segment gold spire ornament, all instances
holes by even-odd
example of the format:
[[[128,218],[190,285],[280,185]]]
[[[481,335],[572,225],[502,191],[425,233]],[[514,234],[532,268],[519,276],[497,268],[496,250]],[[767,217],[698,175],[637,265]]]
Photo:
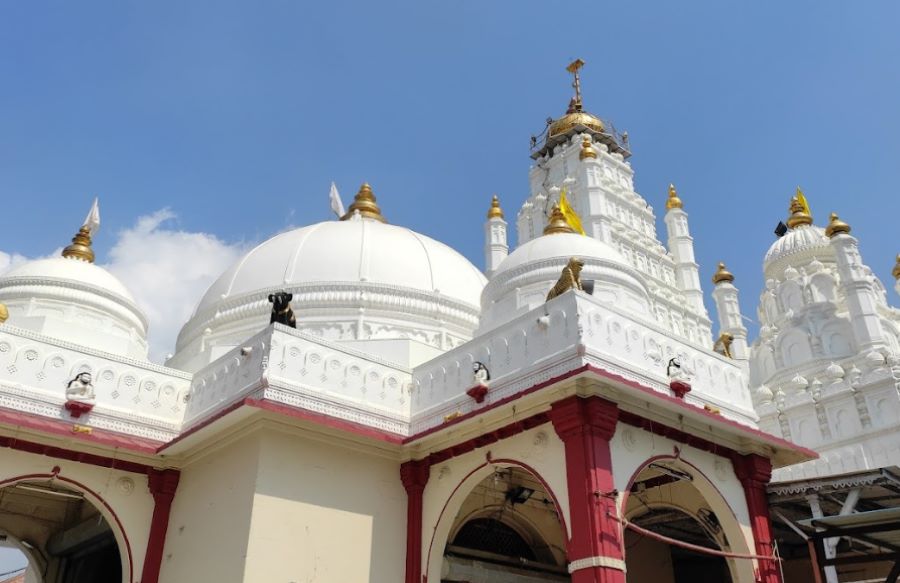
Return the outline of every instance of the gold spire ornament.
[[[791,213],[787,221],[787,226],[792,229],[802,225],[812,225],[813,219],[809,211],[809,207],[804,196],[798,187],[798,196],[792,197],[789,209]]]
[[[670,183],[668,190],[668,198],[666,202],[666,209],[669,210],[677,208],[682,210],[683,204],[682,200],[678,197],[676,189],[674,185]]]
[[[495,218],[504,219],[504,214],[500,205],[498,196],[495,193],[492,198],[491,206],[487,214],[487,219],[493,219]]]
[[[830,221],[825,230],[825,233],[827,237],[831,238],[838,234],[849,234],[851,230],[850,225],[840,219],[838,215],[832,212],[830,216]]]
[[[4,323],[8,320],[9,316],[8,308],[4,304],[0,303],[0,324]]]
[[[100,220],[98,199],[95,198],[91,208],[81,227],[72,240],[72,243],[63,250],[62,255],[63,257],[85,261],[89,263],[93,263],[95,259],[95,255],[92,249],[92,236],[98,232],[100,225]]]
[[[715,285],[722,283],[732,283],[735,278],[731,272],[727,270],[725,265],[723,262],[719,262],[717,271],[713,274],[712,281]]]
[[[350,219],[357,210],[362,217],[379,221],[383,223],[387,223],[386,219],[382,215],[371,187],[368,183],[363,183],[355,197],[353,202],[349,207],[347,211],[341,218],[342,221]]]
[[[592,141],[589,136],[585,135],[582,140],[582,144],[581,151],[579,155],[579,160],[592,159],[596,159],[597,155],[595,150],[592,145]]]
[[[894,279],[900,279],[900,254],[898,254],[896,258],[896,262],[894,267],[892,271],[892,275],[896,278]]]
[[[548,223],[544,229],[542,234],[547,235],[563,233],[575,233],[574,229],[570,226],[558,205],[554,203]]]
[[[573,74],[574,78],[572,86],[575,90],[574,107],[575,111],[582,111],[582,100],[579,70],[584,66],[585,62],[579,58],[574,61],[567,66],[566,70]]]

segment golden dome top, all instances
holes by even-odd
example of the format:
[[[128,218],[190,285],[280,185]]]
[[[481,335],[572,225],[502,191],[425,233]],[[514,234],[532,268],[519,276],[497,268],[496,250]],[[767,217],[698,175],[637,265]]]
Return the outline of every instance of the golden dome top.
[[[581,126],[597,132],[604,132],[605,128],[601,120],[592,114],[582,111],[580,102],[579,104],[573,99],[566,114],[550,124],[547,137],[552,138],[564,134],[577,126]]]
[[[666,202],[666,207],[668,211],[674,208],[678,208],[679,209],[683,208],[683,204],[682,200],[678,197],[676,189],[673,184],[670,183],[668,190],[668,198]]]
[[[500,205],[498,196],[495,193],[492,198],[491,206],[487,214],[488,219],[498,218],[502,219],[504,218],[504,214]]]
[[[92,264],[96,258],[91,246],[92,243],[90,227],[86,225],[81,227],[78,233],[74,236],[70,245],[64,248],[62,252],[63,257],[85,261]]]
[[[543,234],[546,235],[562,233],[573,233],[575,232],[566,220],[562,212],[557,204],[553,204],[551,214],[547,226],[543,229]]]
[[[892,271],[892,275],[896,278],[894,279],[900,279],[900,254],[898,254],[896,259],[896,263]]]
[[[840,219],[836,213],[831,213],[830,217],[830,221],[825,230],[825,234],[830,238],[841,233],[849,234],[851,230],[850,225]]]
[[[587,158],[595,159],[597,158],[597,154],[592,145],[592,140],[590,136],[584,135],[582,142],[582,147],[579,157],[580,160],[589,159]]]
[[[811,225],[813,222],[813,218],[810,213],[806,200],[800,188],[798,187],[796,196],[792,197],[789,209],[791,213],[787,221],[787,226],[792,229],[802,225]]]
[[[353,202],[349,207],[341,220],[349,220],[357,209],[363,218],[368,218],[379,221],[383,223],[387,223],[386,219],[382,215],[370,185],[367,183],[363,183],[355,197]]]
[[[735,280],[734,276],[731,272],[727,270],[725,265],[722,261],[718,264],[718,268],[712,278],[712,282],[716,285],[726,282],[731,283]]]

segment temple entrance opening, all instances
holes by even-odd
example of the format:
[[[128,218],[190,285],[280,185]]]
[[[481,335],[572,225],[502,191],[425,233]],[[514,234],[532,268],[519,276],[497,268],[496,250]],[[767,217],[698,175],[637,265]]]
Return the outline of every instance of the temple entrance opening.
[[[542,484],[531,474],[519,468],[507,467],[497,469],[475,487],[465,500],[456,517],[445,549],[441,579],[442,583],[509,583],[568,582],[565,536],[555,503]]]
[[[650,463],[636,476],[627,501],[626,516],[629,522],[639,528],[627,528],[624,535],[627,581],[632,582],[652,581],[656,583],[692,583],[705,580],[720,583],[730,583],[735,580],[730,559],[708,553],[703,550],[719,551],[728,550],[728,537],[722,523],[694,483],[695,476],[685,468],[669,462]]]
[[[122,583],[122,563],[116,539],[108,523],[95,506],[79,492],[65,487],[56,482],[44,480],[20,482],[0,488],[0,536],[6,544],[19,549],[27,558],[28,566],[24,573],[24,583]]]

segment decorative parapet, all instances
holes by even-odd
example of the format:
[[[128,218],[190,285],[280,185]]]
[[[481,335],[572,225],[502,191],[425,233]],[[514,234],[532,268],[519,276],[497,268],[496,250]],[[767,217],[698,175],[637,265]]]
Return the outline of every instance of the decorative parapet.
[[[448,417],[468,413],[519,393],[548,380],[587,365],[592,365],[671,396],[666,368],[670,359],[677,358],[690,379],[692,390],[685,398],[688,403],[719,410],[724,417],[755,427],[756,416],[753,410],[745,375],[740,365],[711,351],[669,336],[665,330],[582,293],[568,293],[416,368],[413,374],[414,389],[411,430],[415,434],[439,425]],[[472,371],[474,362],[484,363],[491,372],[490,389],[480,405],[465,394],[473,383]]]
[[[65,409],[67,384],[79,373],[91,373],[94,397],[92,410],[78,417],[79,425],[118,432],[157,441],[168,441],[178,434],[184,414],[191,378],[189,374],[143,361],[106,353],[41,335],[5,324],[0,331],[0,407],[74,423],[71,413]]]
[[[195,374],[192,384],[190,406],[185,418],[185,429],[246,398],[263,399],[404,435],[408,428],[410,371],[400,366],[282,325],[275,325],[264,330]]]

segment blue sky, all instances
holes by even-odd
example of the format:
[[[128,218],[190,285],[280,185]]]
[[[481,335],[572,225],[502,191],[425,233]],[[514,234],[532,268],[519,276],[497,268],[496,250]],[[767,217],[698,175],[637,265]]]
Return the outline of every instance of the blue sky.
[[[348,200],[363,180],[371,182],[387,217],[454,246],[480,266],[482,262],[482,221],[491,193],[498,192],[510,217],[527,194],[528,137],[564,108],[571,91],[564,67],[573,57],[583,57],[585,106],[630,132],[637,189],[659,210],[669,181],[676,183],[690,216],[704,283],[721,259],[737,274],[745,313],[753,318],[761,280],[761,260],[797,184],[805,189],[820,224],[832,209],[841,213],[861,239],[864,257],[887,284],[900,240],[895,236],[900,178],[900,93],[898,4],[889,2],[689,3],[514,2],[306,3],[279,1],[233,2],[107,2],[4,3],[0,9],[0,192],[5,218],[0,250],[29,257],[48,254],[67,242],[95,194],[102,198],[103,230],[96,245],[100,262],[108,262],[121,233],[134,227],[139,217],[170,209],[160,228],[179,233],[203,233],[239,250],[284,228],[329,219],[327,188],[334,179]],[[154,251],[136,246],[117,260],[128,263]],[[183,260],[169,277],[175,283],[193,266]],[[195,303],[202,291],[193,289],[183,302]]]
[[[48,254],[68,242],[96,194],[102,198],[103,229],[96,245],[100,262],[115,264],[121,273],[158,251],[151,236],[165,236],[170,249],[184,242],[197,252],[166,264],[177,268],[152,274],[172,288],[204,261],[203,248],[219,255],[202,267],[213,273],[243,248],[284,228],[329,219],[328,185],[335,180],[347,201],[362,181],[371,181],[386,217],[451,245],[482,265],[482,221],[492,193],[498,192],[510,217],[527,194],[528,137],[564,109],[571,92],[564,66],[576,56],[587,62],[583,78],[586,107],[630,133],[637,189],[660,211],[668,182],[675,182],[689,212],[704,283],[723,259],[738,278],[744,312],[754,318],[763,257],[797,184],[804,187],[820,225],[833,209],[854,226],[865,259],[887,284],[900,241],[897,235],[900,137],[900,6],[895,2],[487,2],[133,2],[118,0],[106,2],[6,2],[0,5],[0,196],[3,218],[0,252],[30,257]],[[211,274],[171,302],[196,303]],[[128,280],[148,297],[163,292],[140,278]]]

